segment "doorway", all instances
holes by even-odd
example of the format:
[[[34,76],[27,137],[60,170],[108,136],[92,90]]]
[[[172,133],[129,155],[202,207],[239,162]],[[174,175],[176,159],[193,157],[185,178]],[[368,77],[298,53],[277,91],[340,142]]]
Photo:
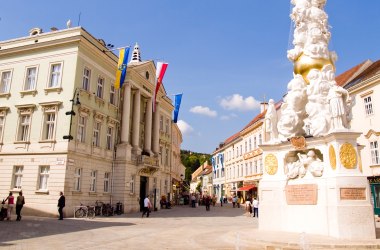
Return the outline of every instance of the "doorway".
[[[140,212],[142,212],[144,208],[144,199],[146,198],[147,192],[148,178],[144,176],[140,176]]]

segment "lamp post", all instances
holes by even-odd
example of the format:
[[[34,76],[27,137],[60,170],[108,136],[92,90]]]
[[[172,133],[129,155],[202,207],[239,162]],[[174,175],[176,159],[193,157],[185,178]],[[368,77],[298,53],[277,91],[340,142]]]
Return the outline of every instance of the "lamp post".
[[[69,141],[73,139],[73,136],[71,134],[72,121],[72,117],[76,114],[73,109],[74,107],[74,101],[76,106],[81,104],[79,100],[79,93],[78,89],[75,89],[73,97],[70,101],[72,102],[71,109],[71,110],[66,112],[65,114],[68,115],[70,115],[70,122],[69,131],[69,135],[65,135],[64,134],[63,139],[68,139]],[[76,95],[76,100],[75,98]]]

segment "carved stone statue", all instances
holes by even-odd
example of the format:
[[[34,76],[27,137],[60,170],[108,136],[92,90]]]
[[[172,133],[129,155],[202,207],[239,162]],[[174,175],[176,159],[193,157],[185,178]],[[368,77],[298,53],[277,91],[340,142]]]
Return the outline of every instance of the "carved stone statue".
[[[277,113],[274,100],[272,99],[270,99],[268,103],[268,108],[266,112],[265,119],[265,129],[269,136],[268,141],[270,143],[275,143],[278,138],[278,134],[277,125],[278,121],[277,117]]]
[[[331,129],[334,130],[344,129],[345,128],[345,124],[347,124],[346,119],[347,117],[346,112],[347,108],[346,108],[349,95],[348,96],[348,91],[341,87],[337,85],[333,85],[330,89],[328,96],[331,118]]]
[[[285,175],[286,173],[287,180],[299,178],[303,178],[306,174],[308,170],[314,177],[320,177],[323,175],[324,165],[322,161],[317,157],[314,151],[315,150],[310,150],[305,154],[297,153],[298,160],[296,161],[290,162],[286,164]]]

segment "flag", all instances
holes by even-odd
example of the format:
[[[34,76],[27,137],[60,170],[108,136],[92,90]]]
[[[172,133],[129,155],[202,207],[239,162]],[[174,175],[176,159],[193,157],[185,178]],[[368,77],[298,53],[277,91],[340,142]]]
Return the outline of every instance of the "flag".
[[[116,78],[115,83],[114,85],[116,89],[121,88],[125,79],[127,70],[127,65],[129,53],[129,46],[128,48],[124,48],[119,50],[119,56],[118,67],[116,73]]]
[[[177,123],[178,116],[181,102],[182,96],[182,94],[179,94],[175,95],[175,102],[174,113],[174,117],[173,122],[176,123]]]
[[[165,74],[168,64],[169,63],[157,62],[156,75],[156,83],[154,95],[153,103],[153,112],[155,112],[156,106],[156,99],[158,91],[162,83],[163,78]]]

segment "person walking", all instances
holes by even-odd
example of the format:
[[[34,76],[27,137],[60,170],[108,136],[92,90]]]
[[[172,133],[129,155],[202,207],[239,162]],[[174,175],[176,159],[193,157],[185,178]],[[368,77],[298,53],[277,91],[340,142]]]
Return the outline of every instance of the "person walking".
[[[237,201],[237,207],[240,208],[240,204],[242,199],[240,196],[238,196]]]
[[[17,219],[15,220],[20,221],[22,216],[21,215],[21,211],[23,207],[23,206],[25,203],[25,199],[23,195],[22,191],[20,191],[16,201],[16,209]]]
[[[245,203],[245,208],[248,215],[249,216],[251,216],[252,212],[252,204],[249,198],[248,198]]]
[[[220,204],[222,208],[224,200],[223,196],[222,195],[220,198]]]
[[[237,197],[235,196],[234,195],[232,199],[233,207],[234,208],[235,208],[236,200],[237,202]]]
[[[14,197],[12,191],[11,193],[10,191],[8,196],[4,201],[4,202],[8,201],[7,214],[7,220],[11,220],[11,216],[14,205]]]
[[[206,211],[210,211],[210,206],[211,200],[209,195],[206,195],[204,199],[205,204],[206,208]]]
[[[257,218],[259,216],[258,209],[259,203],[257,199],[256,198],[255,196],[252,202],[253,210],[253,217],[256,217],[257,214]]]
[[[151,203],[149,199],[149,195],[148,194],[144,200],[144,207],[142,215],[142,219],[144,216],[146,212],[147,216],[145,217],[149,217],[151,207],[152,207]]]
[[[64,197],[62,190],[60,193],[60,197],[58,201],[58,206],[57,204],[58,208],[59,216],[59,220],[63,220],[63,209],[65,206],[65,195]]]
[[[192,194],[191,199],[191,203],[193,208],[197,207],[195,206],[196,200],[196,198],[194,194]]]

